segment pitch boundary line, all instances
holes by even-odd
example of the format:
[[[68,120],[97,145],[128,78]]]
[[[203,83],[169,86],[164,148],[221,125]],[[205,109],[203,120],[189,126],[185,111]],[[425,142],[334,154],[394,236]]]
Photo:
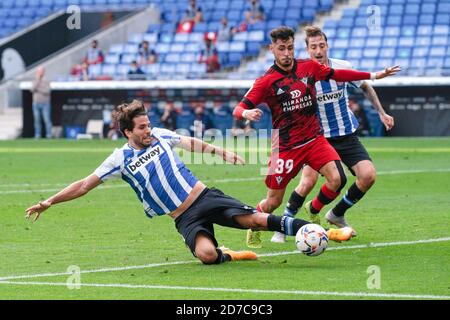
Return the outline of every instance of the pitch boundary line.
[[[450,296],[440,295],[426,295],[406,294],[384,293],[351,292],[341,292],[333,291],[329,292],[325,291],[284,290],[249,289],[235,288],[223,288],[176,286],[150,285],[118,284],[79,283],[80,286],[87,287],[99,287],[137,289],[153,289],[176,290],[199,291],[225,292],[246,293],[254,293],[259,294],[263,293],[274,294],[310,295],[317,295],[321,296],[328,295],[342,297],[364,297],[387,298],[423,299],[450,299]],[[32,285],[49,286],[68,286],[68,284],[64,282],[26,282],[4,281],[0,281],[0,284],[19,285],[34,286]]]
[[[361,249],[367,249],[372,248],[393,246],[421,244],[428,243],[450,241],[450,237],[442,237],[444,238],[427,239],[411,241],[404,241],[380,243],[374,243],[333,247],[328,248],[327,251]],[[144,269],[165,266],[199,263],[199,260],[190,260],[188,261],[181,261],[157,263],[133,266],[115,267],[109,267],[97,269],[85,270],[80,271],[81,274],[108,272],[120,271],[136,269]],[[9,280],[26,279],[33,278],[72,275],[72,272],[59,272],[57,273],[31,274],[32,275],[16,275],[0,277],[0,283]],[[267,253],[258,254],[258,257],[269,257],[286,255],[299,254],[297,250],[292,251],[286,251]]]
[[[423,173],[443,173],[450,172],[450,168],[445,168],[441,169],[421,170],[404,170],[382,171],[377,172],[377,175],[393,175],[400,174]],[[260,177],[237,178],[217,179],[206,179],[202,182],[209,183],[222,183],[235,182],[258,181],[263,181],[265,177],[261,175]],[[35,192],[55,192],[60,190],[60,188],[50,188],[48,189],[43,189],[21,190],[14,190],[0,191],[0,194],[32,193]],[[113,185],[103,185],[99,186],[99,189],[108,189],[123,188],[128,187],[128,184],[117,184]],[[23,184],[6,184],[0,185],[0,187],[10,187],[14,186],[19,187],[30,187],[34,185],[25,183]],[[71,183],[70,182],[66,184],[61,183],[49,184],[35,184],[35,186],[59,186],[64,187]]]

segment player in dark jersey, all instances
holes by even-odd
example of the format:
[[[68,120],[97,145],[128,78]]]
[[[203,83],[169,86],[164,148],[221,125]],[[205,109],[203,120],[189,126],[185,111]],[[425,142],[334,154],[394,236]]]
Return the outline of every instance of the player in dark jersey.
[[[313,200],[318,210],[335,199],[339,194],[346,182],[345,174],[338,154],[322,135],[322,130],[316,114],[317,108],[315,82],[330,79],[343,82],[371,79],[380,79],[394,75],[401,69],[397,66],[387,68],[383,71],[372,73],[341,69],[333,69],[310,59],[294,59],[294,30],[288,27],[282,26],[271,31],[271,42],[270,49],[274,55],[275,62],[262,77],[258,78],[235,109],[233,115],[239,119],[244,118],[251,121],[259,121],[263,112],[255,107],[262,102],[266,102],[272,112],[272,124],[274,131],[272,138],[272,154],[269,163],[269,170],[265,182],[268,188],[267,197],[256,206],[259,211],[271,213],[280,206],[288,183],[292,178],[296,176],[305,163],[325,177],[326,182]],[[262,247],[259,233],[249,230],[247,237],[247,246],[252,247]]]

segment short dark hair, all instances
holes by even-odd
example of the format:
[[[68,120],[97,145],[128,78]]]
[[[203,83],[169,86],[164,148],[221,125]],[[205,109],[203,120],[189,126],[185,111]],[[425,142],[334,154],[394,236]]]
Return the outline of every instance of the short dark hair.
[[[133,119],[143,115],[147,116],[147,112],[144,105],[142,101],[134,99],[130,104],[125,103],[117,106],[113,112],[113,118],[119,125],[119,129],[126,138],[125,130],[133,131],[134,125]]]
[[[291,28],[286,26],[282,26],[272,30],[270,33],[270,38],[271,36],[272,43],[274,43],[279,39],[283,41],[285,41],[289,39],[289,38],[293,38],[294,40],[295,31]]]
[[[325,34],[319,27],[312,26],[308,26],[305,28],[306,38],[305,36],[305,40],[307,47],[309,44],[309,40],[307,40],[311,37],[321,36],[324,38],[325,42],[327,42],[327,38]]]

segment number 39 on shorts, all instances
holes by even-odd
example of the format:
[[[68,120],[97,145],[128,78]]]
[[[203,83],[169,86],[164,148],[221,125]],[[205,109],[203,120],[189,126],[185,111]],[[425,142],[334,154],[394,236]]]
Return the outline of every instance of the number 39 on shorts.
[[[287,159],[286,161],[283,159],[277,159],[275,173],[280,174],[282,174],[286,169],[285,173],[289,173],[292,171],[293,167],[293,159]]]

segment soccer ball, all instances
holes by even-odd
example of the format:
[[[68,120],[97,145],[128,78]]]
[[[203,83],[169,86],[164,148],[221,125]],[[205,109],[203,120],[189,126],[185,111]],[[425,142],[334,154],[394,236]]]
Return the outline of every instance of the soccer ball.
[[[301,227],[298,231],[295,238],[297,248],[304,254],[310,256],[316,256],[322,254],[326,249],[328,245],[328,237],[326,232],[324,228],[319,225],[315,224],[308,224]]]

